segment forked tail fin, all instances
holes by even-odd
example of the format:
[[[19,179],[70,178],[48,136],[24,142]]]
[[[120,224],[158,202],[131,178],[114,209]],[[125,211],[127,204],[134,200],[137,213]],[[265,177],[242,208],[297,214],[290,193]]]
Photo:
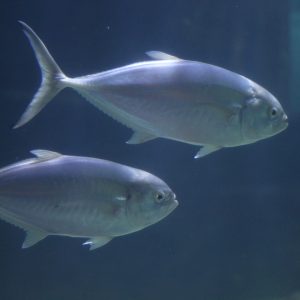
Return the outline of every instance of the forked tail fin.
[[[19,21],[23,28],[23,30],[29,41],[33,49],[42,73],[42,81],[40,87],[34,96],[33,99],[17,123],[14,127],[15,128],[22,126],[28,122],[42,110],[47,103],[51,101],[54,96],[66,86],[64,82],[67,78],[61,70],[49,52],[44,44],[38,36],[28,25],[21,21]]]

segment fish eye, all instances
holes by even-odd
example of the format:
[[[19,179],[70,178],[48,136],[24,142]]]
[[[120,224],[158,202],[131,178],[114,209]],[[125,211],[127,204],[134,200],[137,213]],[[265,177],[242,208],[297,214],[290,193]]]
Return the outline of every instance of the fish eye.
[[[164,199],[164,195],[161,193],[159,192],[155,194],[155,199],[157,203],[161,203]]]
[[[272,118],[276,117],[278,115],[278,111],[276,107],[274,107],[270,110],[270,114]]]

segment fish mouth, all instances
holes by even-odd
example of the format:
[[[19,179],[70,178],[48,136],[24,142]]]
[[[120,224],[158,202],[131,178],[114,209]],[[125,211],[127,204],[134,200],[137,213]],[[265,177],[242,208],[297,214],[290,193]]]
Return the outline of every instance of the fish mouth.
[[[272,125],[272,129],[274,133],[273,135],[274,135],[285,130],[288,126],[289,125],[288,120],[288,118],[286,114],[285,113],[279,121]]]
[[[284,127],[283,125],[283,130],[284,130],[288,127],[288,123],[285,123]]]
[[[172,212],[179,204],[178,199],[177,201],[175,193],[171,192],[167,195],[167,196],[163,204],[162,205],[164,208],[168,213],[168,214]]]
[[[177,207],[179,203],[177,199],[176,198],[176,194],[172,192],[169,197],[169,199],[172,203],[172,205],[173,203],[175,207]]]
[[[279,131],[281,131],[285,130],[288,126],[289,125],[288,122],[288,118],[286,114],[282,117],[282,120],[281,125]]]
[[[179,203],[177,199],[174,199],[173,201],[176,208],[179,204]]]
[[[176,209],[179,204],[180,203],[176,200],[178,199],[173,199],[167,204],[169,205],[165,207],[165,216],[169,215],[171,213]]]
[[[173,198],[172,201],[171,207],[173,211],[179,204],[178,200],[175,198]]]
[[[288,118],[286,114],[285,113],[282,119],[284,126],[284,128],[285,130],[288,126]]]

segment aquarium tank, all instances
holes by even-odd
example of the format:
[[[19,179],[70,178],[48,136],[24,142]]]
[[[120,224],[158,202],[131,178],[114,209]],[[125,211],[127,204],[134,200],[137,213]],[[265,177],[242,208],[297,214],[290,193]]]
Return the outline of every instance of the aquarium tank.
[[[1,25],[0,154],[0,248],[0,300],[7,300],[97,300],[179,300],[188,299],[211,300],[300,300],[300,188],[299,184],[300,112],[300,1],[240,0],[89,1],[39,1],[3,0],[0,4]],[[39,93],[23,116],[40,85]],[[90,163],[96,165],[95,170],[85,167]],[[70,159],[72,164],[61,162]]]

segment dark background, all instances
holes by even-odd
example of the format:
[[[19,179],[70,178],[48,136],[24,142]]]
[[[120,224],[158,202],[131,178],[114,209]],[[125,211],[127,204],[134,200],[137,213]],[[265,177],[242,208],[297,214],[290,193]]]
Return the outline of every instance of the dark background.
[[[0,222],[0,300],[31,299],[45,300],[60,299],[150,300],[171,299],[231,300],[252,299],[299,299],[296,294],[300,287],[299,125],[298,100],[289,82],[298,82],[292,75],[296,73],[292,54],[294,41],[291,35],[291,15],[297,7],[292,6],[290,1],[243,0],[121,1],[57,1],[9,0],[0,2],[1,33],[0,80],[0,129],[1,145],[0,166],[28,157],[31,149],[47,149],[69,154],[99,157],[144,169],[164,178],[176,193],[181,205],[171,215],[161,222],[140,232],[115,239],[104,247],[92,252],[81,246],[81,239],[50,237],[33,247],[25,250],[20,249],[24,236],[22,231],[4,222]],[[197,161],[192,158],[198,147],[160,139],[136,146],[124,144],[132,132],[98,111],[73,91],[64,90],[29,124],[14,131],[12,127],[28,104],[39,84],[40,76],[32,51],[16,20],[23,20],[35,29],[67,75],[74,76],[89,74],[146,59],[144,52],[148,50],[161,50],[181,57],[215,64],[247,76],[270,90],[281,102],[289,116],[290,126],[285,132],[256,144],[223,150]]]

